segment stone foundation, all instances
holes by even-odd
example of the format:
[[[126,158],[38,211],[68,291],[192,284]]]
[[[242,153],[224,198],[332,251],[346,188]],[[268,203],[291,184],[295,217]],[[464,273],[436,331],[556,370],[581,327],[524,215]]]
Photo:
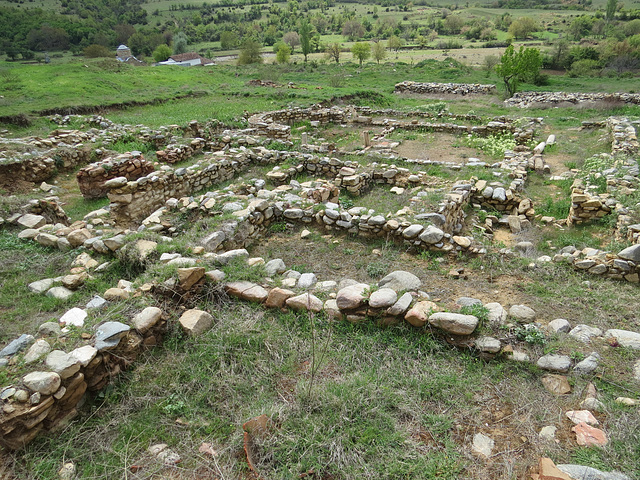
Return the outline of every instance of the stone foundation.
[[[109,157],[99,162],[90,165],[78,171],[76,177],[81,192],[85,199],[106,198],[109,188],[104,185],[108,180],[119,177],[124,177],[128,180],[134,180],[155,171],[152,163],[144,159],[138,151],[136,154],[128,153],[113,157]]]

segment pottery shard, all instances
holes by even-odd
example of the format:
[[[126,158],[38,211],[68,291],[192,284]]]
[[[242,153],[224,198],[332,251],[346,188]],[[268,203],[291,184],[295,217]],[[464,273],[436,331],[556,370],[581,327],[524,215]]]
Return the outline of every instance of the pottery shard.
[[[295,295],[293,291],[277,287],[272,289],[271,289],[265,302],[265,306],[269,308],[283,308],[287,299]]]
[[[213,322],[213,317],[207,312],[195,309],[191,309],[184,312],[180,318],[179,321],[184,331],[191,336],[197,336],[211,329]]]
[[[435,313],[429,317],[429,321],[432,325],[442,329],[449,333],[460,335],[469,335],[474,331],[478,324],[478,318],[472,315],[468,315],[446,312],[442,312],[440,313]]]
[[[260,303],[264,302],[268,296],[268,291],[259,285],[246,281],[229,282],[225,285],[225,289],[228,294],[237,298],[244,300]]]
[[[429,317],[433,312],[439,310],[436,304],[430,301],[422,301],[417,303],[405,314],[405,320],[412,325],[416,327],[421,327],[425,325],[429,319]]]
[[[605,432],[597,428],[589,426],[587,423],[581,422],[572,428],[571,430],[576,433],[576,440],[579,446],[604,446],[609,442]]]

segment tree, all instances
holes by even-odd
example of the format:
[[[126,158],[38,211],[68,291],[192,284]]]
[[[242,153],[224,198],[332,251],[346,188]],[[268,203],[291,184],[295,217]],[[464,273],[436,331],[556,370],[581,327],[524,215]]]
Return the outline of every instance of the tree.
[[[224,50],[228,50],[233,48],[238,45],[238,36],[236,33],[229,31],[225,31],[220,34],[220,38],[221,48]]]
[[[178,54],[184,53],[187,51],[188,41],[187,36],[183,32],[179,32],[173,39],[173,53]]]
[[[428,45],[429,41],[425,36],[421,35],[417,35],[415,39],[415,41],[418,45],[420,49],[425,49]]]
[[[308,54],[311,53],[311,26],[306,19],[302,21],[300,28],[300,39],[301,49],[304,56],[304,61],[306,64]]]
[[[377,42],[373,44],[372,53],[373,57],[377,62],[379,64],[381,60],[385,58],[387,53],[385,48],[382,42]]]
[[[614,20],[616,9],[617,11],[617,0],[608,0],[606,5],[605,16],[607,22],[612,22],[610,21]]]
[[[532,33],[538,30],[538,27],[534,19],[527,17],[520,17],[512,22],[509,27],[508,31],[514,38],[519,39],[525,39]]]
[[[330,60],[335,60],[338,65],[339,62],[341,50],[341,46],[338,43],[328,44],[325,51],[327,56]]]
[[[387,44],[388,48],[395,51],[397,53],[404,43],[400,38],[394,35],[388,39]]]
[[[364,35],[365,31],[364,27],[359,21],[354,19],[355,20],[349,20],[344,23],[342,30],[342,35],[346,37],[350,40],[355,40],[360,38]]]
[[[283,37],[282,41],[290,47],[292,54],[295,49],[296,46],[300,45],[300,38],[298,33],[293,31],[286,33]]]
[[[93,44],[86,47],[83,52],[83,55],[88,58],[111,57],[113,55],[111,50],[104,46],[96,44]]]
[[[153,52],[153,57],[156,62],[161,62],[165,61],[172,55],[172,51],[170,47],[166,44],[162,44],[157,47]]]
[[[262,63],[263,59],[260,53],[261,45],[256,41],[252,39],[247,39],[243,44],[238,57],[237,65],[243,65],[257,63]]]
[[[488,55],[484,57],[484,63],[487,73],[487,77],[489,77],[489,74],[494,70],[496,66],[499,62],[499,60],[498,56],[494,55]]]
[[[363,42],[357,42],[352,46],[351,50],[353,57],[358,59],[360,65],[362,65],[363,61],[369,58],[371,54],[371,47],[369,43]]]
[[[510,45],[502,56],[499,63],[496,67],[496,72],[503,80],[508,96],[512,97],[517,90],[518,84],[523,80],[533,79],[538,76],[542,65],[542,57],[538,48],[524,48],[522,45],[517,53],[512,45]]]
[[[276,59],[278,63],[283,64],[288,63],[291,55],[291,49],[288,45],[284,43],[280,43],[278,49],[276,53]]]

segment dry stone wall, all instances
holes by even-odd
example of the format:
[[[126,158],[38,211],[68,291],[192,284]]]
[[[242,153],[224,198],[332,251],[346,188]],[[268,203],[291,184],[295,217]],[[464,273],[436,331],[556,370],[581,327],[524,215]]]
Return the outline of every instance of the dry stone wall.
[[[405,81],[395,85],[394,93],[401,93],[426,94],[451,94],[456,95],[483,94],[481,95],[495,94],[497,90],[495,85],[448,83],[437,83],[431,82],[425,83],[410,81]]]
[[[622,93],[583,93],[561,92],[517,92],[514,96],[504,101],[505,105],[522,108],[526,108],[540,106],[555,106],[568,104],[581,105],[604,102],[609,103],[640,104],[640,94]]]
[[[32,372],[24,376],[20,384],[3,389],[3,408],[0,414],[0,445],[11,450],[21,449],[35,438],[40,432],[54,430],[58,425],[75,417],[87,393],[101,390],[122,371],[134,362],[140,353],[161,341],[166,331],[166,318],[159,308],[152,307],[141,313],[147,313],[133,319],[134,328],[119,322],[106,322],[97,327],[95,337],[92,342],[68,352],[58,350],[48,353],[45,363],[46,370]],[[44,331],[39,342],[48,345]],[[145,321],[139,321],[142,316]]]
[[[133,180],[149,174],[154,171],[154,167],[152,163],[144,159],[142,155],[138,152],[133,153],[129,152],[115,157],[109,157],[99,162],[94,163],[79,170],[76,176],[79,187],[82,194],[86,199],[106,198],[109,188],[104,185],[108,180],[119,177],[123,177],[129,180]]]

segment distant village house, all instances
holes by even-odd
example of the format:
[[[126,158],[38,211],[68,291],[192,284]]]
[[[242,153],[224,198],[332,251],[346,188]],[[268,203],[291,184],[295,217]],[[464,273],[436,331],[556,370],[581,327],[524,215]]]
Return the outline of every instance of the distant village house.
[[[214,61],[206,58],[194,52],[189,53],[177,54],[171,56],[165,61],[157,63],[160,65],[173,65],[186,66],[209,65],[215,65]]]

